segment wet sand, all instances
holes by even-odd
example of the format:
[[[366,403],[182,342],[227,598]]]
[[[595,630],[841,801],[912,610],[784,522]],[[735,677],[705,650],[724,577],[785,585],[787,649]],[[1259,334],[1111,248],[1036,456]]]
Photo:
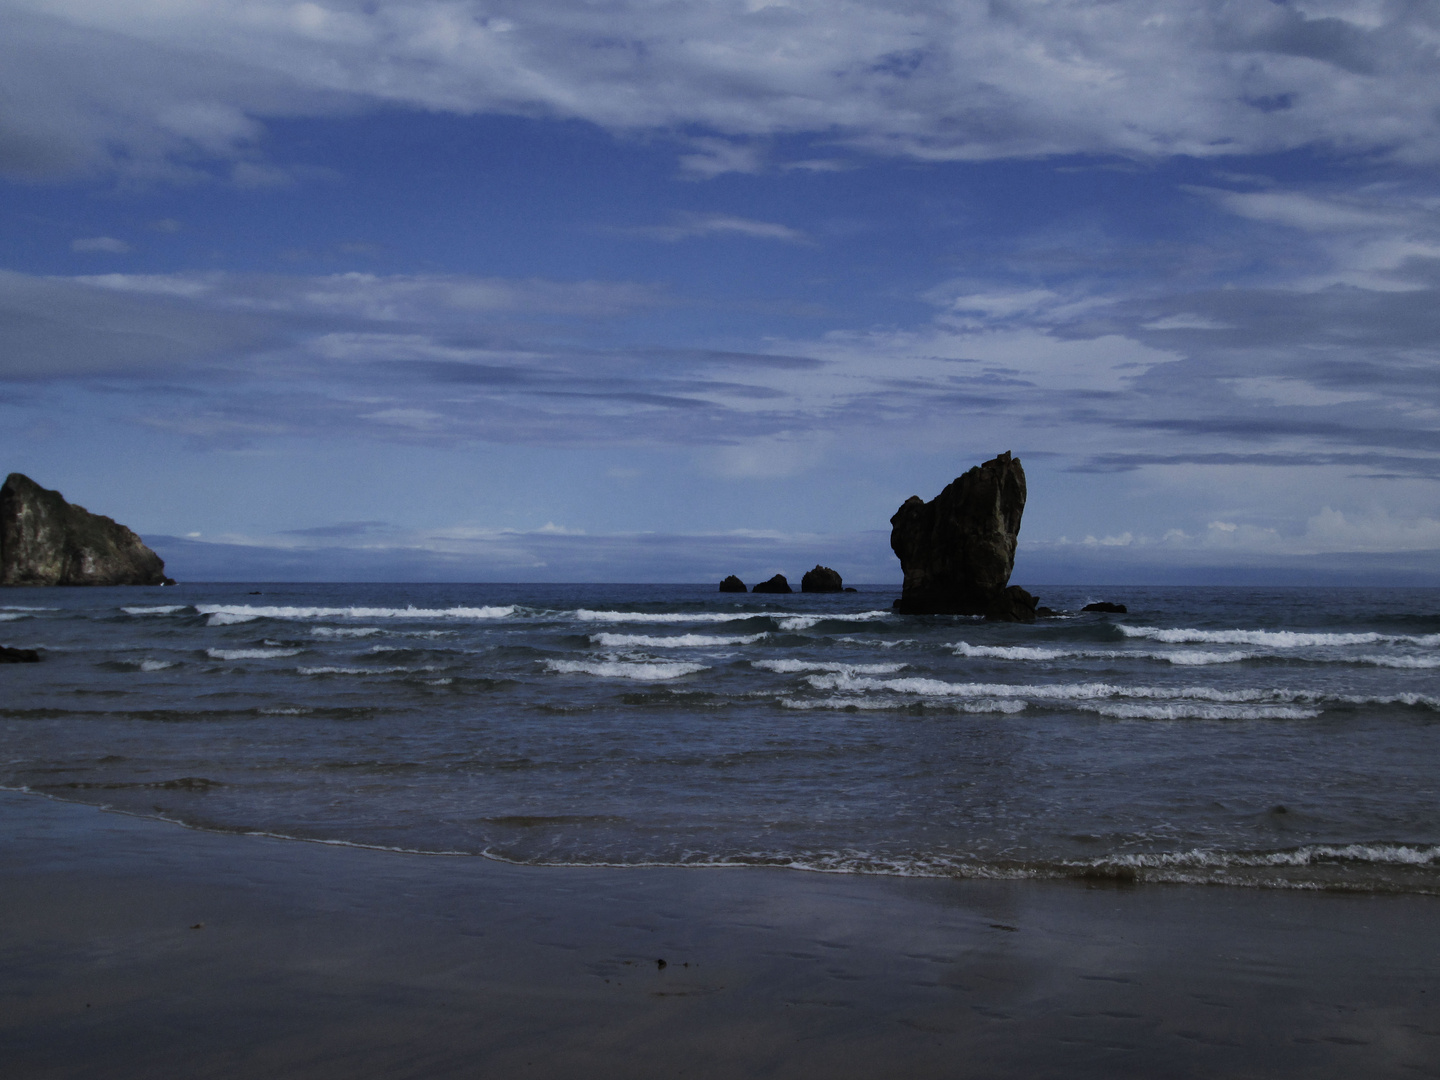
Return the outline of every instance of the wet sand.
[[[13,792],[0,792],[0,1050],[6,1077],[911,1077],[1440,1077],[1440,900],[1426,897],[1313,893],[1202,887],[881,879],[784,871],[512,867],[476,858],[417,856],[191,830]]]

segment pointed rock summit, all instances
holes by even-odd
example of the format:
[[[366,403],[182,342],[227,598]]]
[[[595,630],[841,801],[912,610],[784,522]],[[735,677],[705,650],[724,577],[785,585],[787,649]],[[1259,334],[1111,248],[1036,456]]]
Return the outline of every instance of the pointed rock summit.
[[[0,586],[108,585],[150,585],[175,584],[165,576],[163,561],[127,527],[67,502],[58,492],[43,488],[21,473],[11,473],[0,488]]]
[[[904,576],[902,594],[893,607],[902,613],[979,615],[1007,621],[1032,621],[1036,614],[1036,598],[1017,586],[1008,586],[1026,497],[1026,480],[1020,461],[1006,452],[958,477],[929,503],[912,495],[892,517],[891,547],[900,560]]]

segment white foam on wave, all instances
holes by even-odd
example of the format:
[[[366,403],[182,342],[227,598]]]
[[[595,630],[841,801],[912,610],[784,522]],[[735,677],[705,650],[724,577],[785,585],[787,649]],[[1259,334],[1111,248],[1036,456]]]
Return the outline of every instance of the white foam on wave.
[[[1190,719],[1219,720],[1311,719],[1320,715],[1321,709],[1291,705],[1247,705],[1189,701],[1158,704],[1079,702],[1075,707],[1115,719],[1172,720]]]
[[[952,646],[957,656],[1024,661],[1029,660],[1045,661],[1072,658],[1095,659],[1146,659],[1166,662],[1179,666],[1200,666],[1233,663],[1256,658],[1262,654],[1241,651],[1209,652],[1194,650],[1179,650],[1163,652],[1148,652],[1121,650],[1068,650],[1021,646],[980,646],[961,641]]]
[[[21,605],[0,605],[0,611],[15,612],[32,612],[55,611],[62,610],[57,608]]]
[[[1281,851],[1230,851],[1207,849],[1192,849],[1187,851],[1124,854],[1090,862],[1065,864],[1077,866],[1121,866],[1138,869],[1194,868],[1217,869],[1236,867],[1270,868],[1275,867],[1304,867],[1340,863],[1401,866],[1440,866],[1440,845],[1418,845],[1398,843],[1352,843],[1348,844],[1312,844]]]
[[[17,612],[0,612],[0,622],[22,620],[30,617],[27,613]]]
[[[380,627],[315,627],[310,630],[311,636],[323,638],[356,638],[370,636],[384,632]]]
[[[1379,655],[1368,655],[1355,658],[1358,662],[1378,666],[1400,669],[1431,669],[1440,668],[1440,657],[1431,657],[1408,655],[1387,656]]]
[[[600,633],[589,636],[592,643],[609,647],[640,647],[663,648],[700,647],[718,647],[753,644],[769,636],[766,632],[740,636],[724,636],[689,634],[667,636],[633,635],[609,633]]]
[[[948,697],[967,698],[990,697],[1073,703],[1090,701],[1131,700],[1233,704],[1319,704],[1331,702],[1359,705],[1403,704],[1440,710],[1440,698],[1416,693],[1372,696],[1331,694],[1280,688],[1223,690],[1206,686],[1178,687],[1135,686],[1100,682],[1020,685],[1015,684],[951,683],[936,679],[919,677],[880,679],[836,673],[808,675],[806,680],[818,690],[859,692],[881,690],[927,697]]]
[[[877,611],[854,613],[830,613],[820,614],[762,611],[732,612],[657,613],[578,609],[571,616],[578,621],[593,622],[674,624],[683,623],[721,623],[763,618],[775,619],[781,628],[787,630],[804,630],[821,621],[868,621],[889,616],[891,612]]]
[[[136,616],[159,615],[167,615],[191,610],[189,605],[164,605],[160,606],[132,606],[122,607],[121,611],[127,614]]]
[[[629,612],[606,610],[578,609],[571,614],[574,619],[583,622],[648,623],[658,624],[695,623],[722,623],[766,617],[770,613],[762,612],[744,612],[722,613],[714,612],[668,613]]]
[[[211,658],[230,661],[235,660],[258,659],[266,659],[298,655],[304,650],[296,648],[272,648],[228,649],[207,648],[206,652]]]
[[[385,674],[433,672],[438,669],[433,666],[417,666],[358,667],[336,666],[317,666],[315,667],[297,667],[297,673],[304,675],[360,675],[364,676]]]
[[[910,708],[913,703],[900,699],[859,696],[855,697],[832,697],[808,699],[800,698],[781,698],[778,703],[785,708],[799,710],[880,711]],[[950,711],[976,714],[981,713],[1015,714],[1025,711],[1028,705],[1022,700],[979,699],[959,702],[947,702],[941,707]]]
[[[840,643],[889,649],[901,646],[913,646],[918,644],[917,639],[895,639],[891,640],[867,639],[848,637],[842,637],[834,640]]]
[[[1126,637],[1144,638],[1170,643],[1187,643],[1256,645],[1282,649],[1315,647],[1363,645],[1385,643],[1402,643],[1431,647],[1440,645],[1440,634],[1420,635],[1387,635],[1374,632],[1346,633],[1322,633],[1291,631],[1240,630],[1206,630],[1183,628],[1166,628],[1115,624]]]
[[[776,616],[781,629],[795,631],[808,629],[822,621],[859,622],[871,621],[890,616],[891,612],[882,610],[857,613],[834,613]]]
[[[866,675],[893,674],[907,667],[905,663],[852,664],[839,662],[823,662],[788,659],[758,660],[751,662],[754,667],[782,674],[790,674],[819,672],[852,675]]]
[[[252,621],[262,618],[288,619],[341,618],[377,619],[442,619],[485,620],[502,618],[513,615],[515,606],[457,607],[441,609],[429,609],[410,606],[405,608],[261,606],[255,605],[196,605],[196,612],[209,616],[208,625],[227,625]]]
[[[676,678],[708,669],[707,665],[683,662],[623,661],[619,660],[591,661],[547,660],[545,664],[549,671],[561,674],[584,674],[607,678],[623,678],[641,681],[662,681]]]

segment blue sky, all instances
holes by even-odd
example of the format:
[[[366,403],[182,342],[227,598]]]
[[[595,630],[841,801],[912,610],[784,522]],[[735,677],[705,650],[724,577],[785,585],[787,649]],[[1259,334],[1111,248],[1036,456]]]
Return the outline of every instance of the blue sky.
[[[1440,582],[1440,10],[1403,2],[724,2],[386,2],[0,0],[0,383],[0,471],[17,470],[141,531],[181,577],[490,580],[750,580],[826,562],[852,581],[897,582],[887,518],[909,494],[930,497],[967,467],[1008,449],[1023,459],[1030,482],[1017,582]]]

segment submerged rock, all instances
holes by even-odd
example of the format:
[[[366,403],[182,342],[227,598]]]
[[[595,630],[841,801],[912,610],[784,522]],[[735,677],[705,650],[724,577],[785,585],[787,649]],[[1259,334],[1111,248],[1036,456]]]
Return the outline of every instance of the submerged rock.
[[[894,609],[903,613],[981,615],[997,620],[1029,622],[1035,619],[1037,600],[1023,589],[1008,586],[1026,497],[1026,480],[1020,461],[1007,452],[959,476],[929,503],[912,495],[892,517],[891,546],[903,566],[904,584]]]
[[[1084,612],[1093,612],[1123,614],[1129,613],[1126,605],[1109,602],[1095,602],[1085,605],[1081,610]]]
[[[719,583],[719,592],[726,593],[743,593],[747,592],[747,588],[744,582],[735,575],[729,575]]]
[[[38,662],[40,657],[36,650],[15,648],[0,646],[0,663],[11,663]]]
[[[768,580],[757,584],[751,589],[752,593],[790,593],[794,591],[783,574],[777,574]]]
[[[843,581],[841,575],[832,569],[818,564],[802,576],[801,591],[807,593],[844,592]]]
[[[95,585],[150,585],[175,584],[164,575],[164,562],[127,527],[67,502],[58,492],[42,488],[26,476],[12,472],[0,488],[0,586]]]

